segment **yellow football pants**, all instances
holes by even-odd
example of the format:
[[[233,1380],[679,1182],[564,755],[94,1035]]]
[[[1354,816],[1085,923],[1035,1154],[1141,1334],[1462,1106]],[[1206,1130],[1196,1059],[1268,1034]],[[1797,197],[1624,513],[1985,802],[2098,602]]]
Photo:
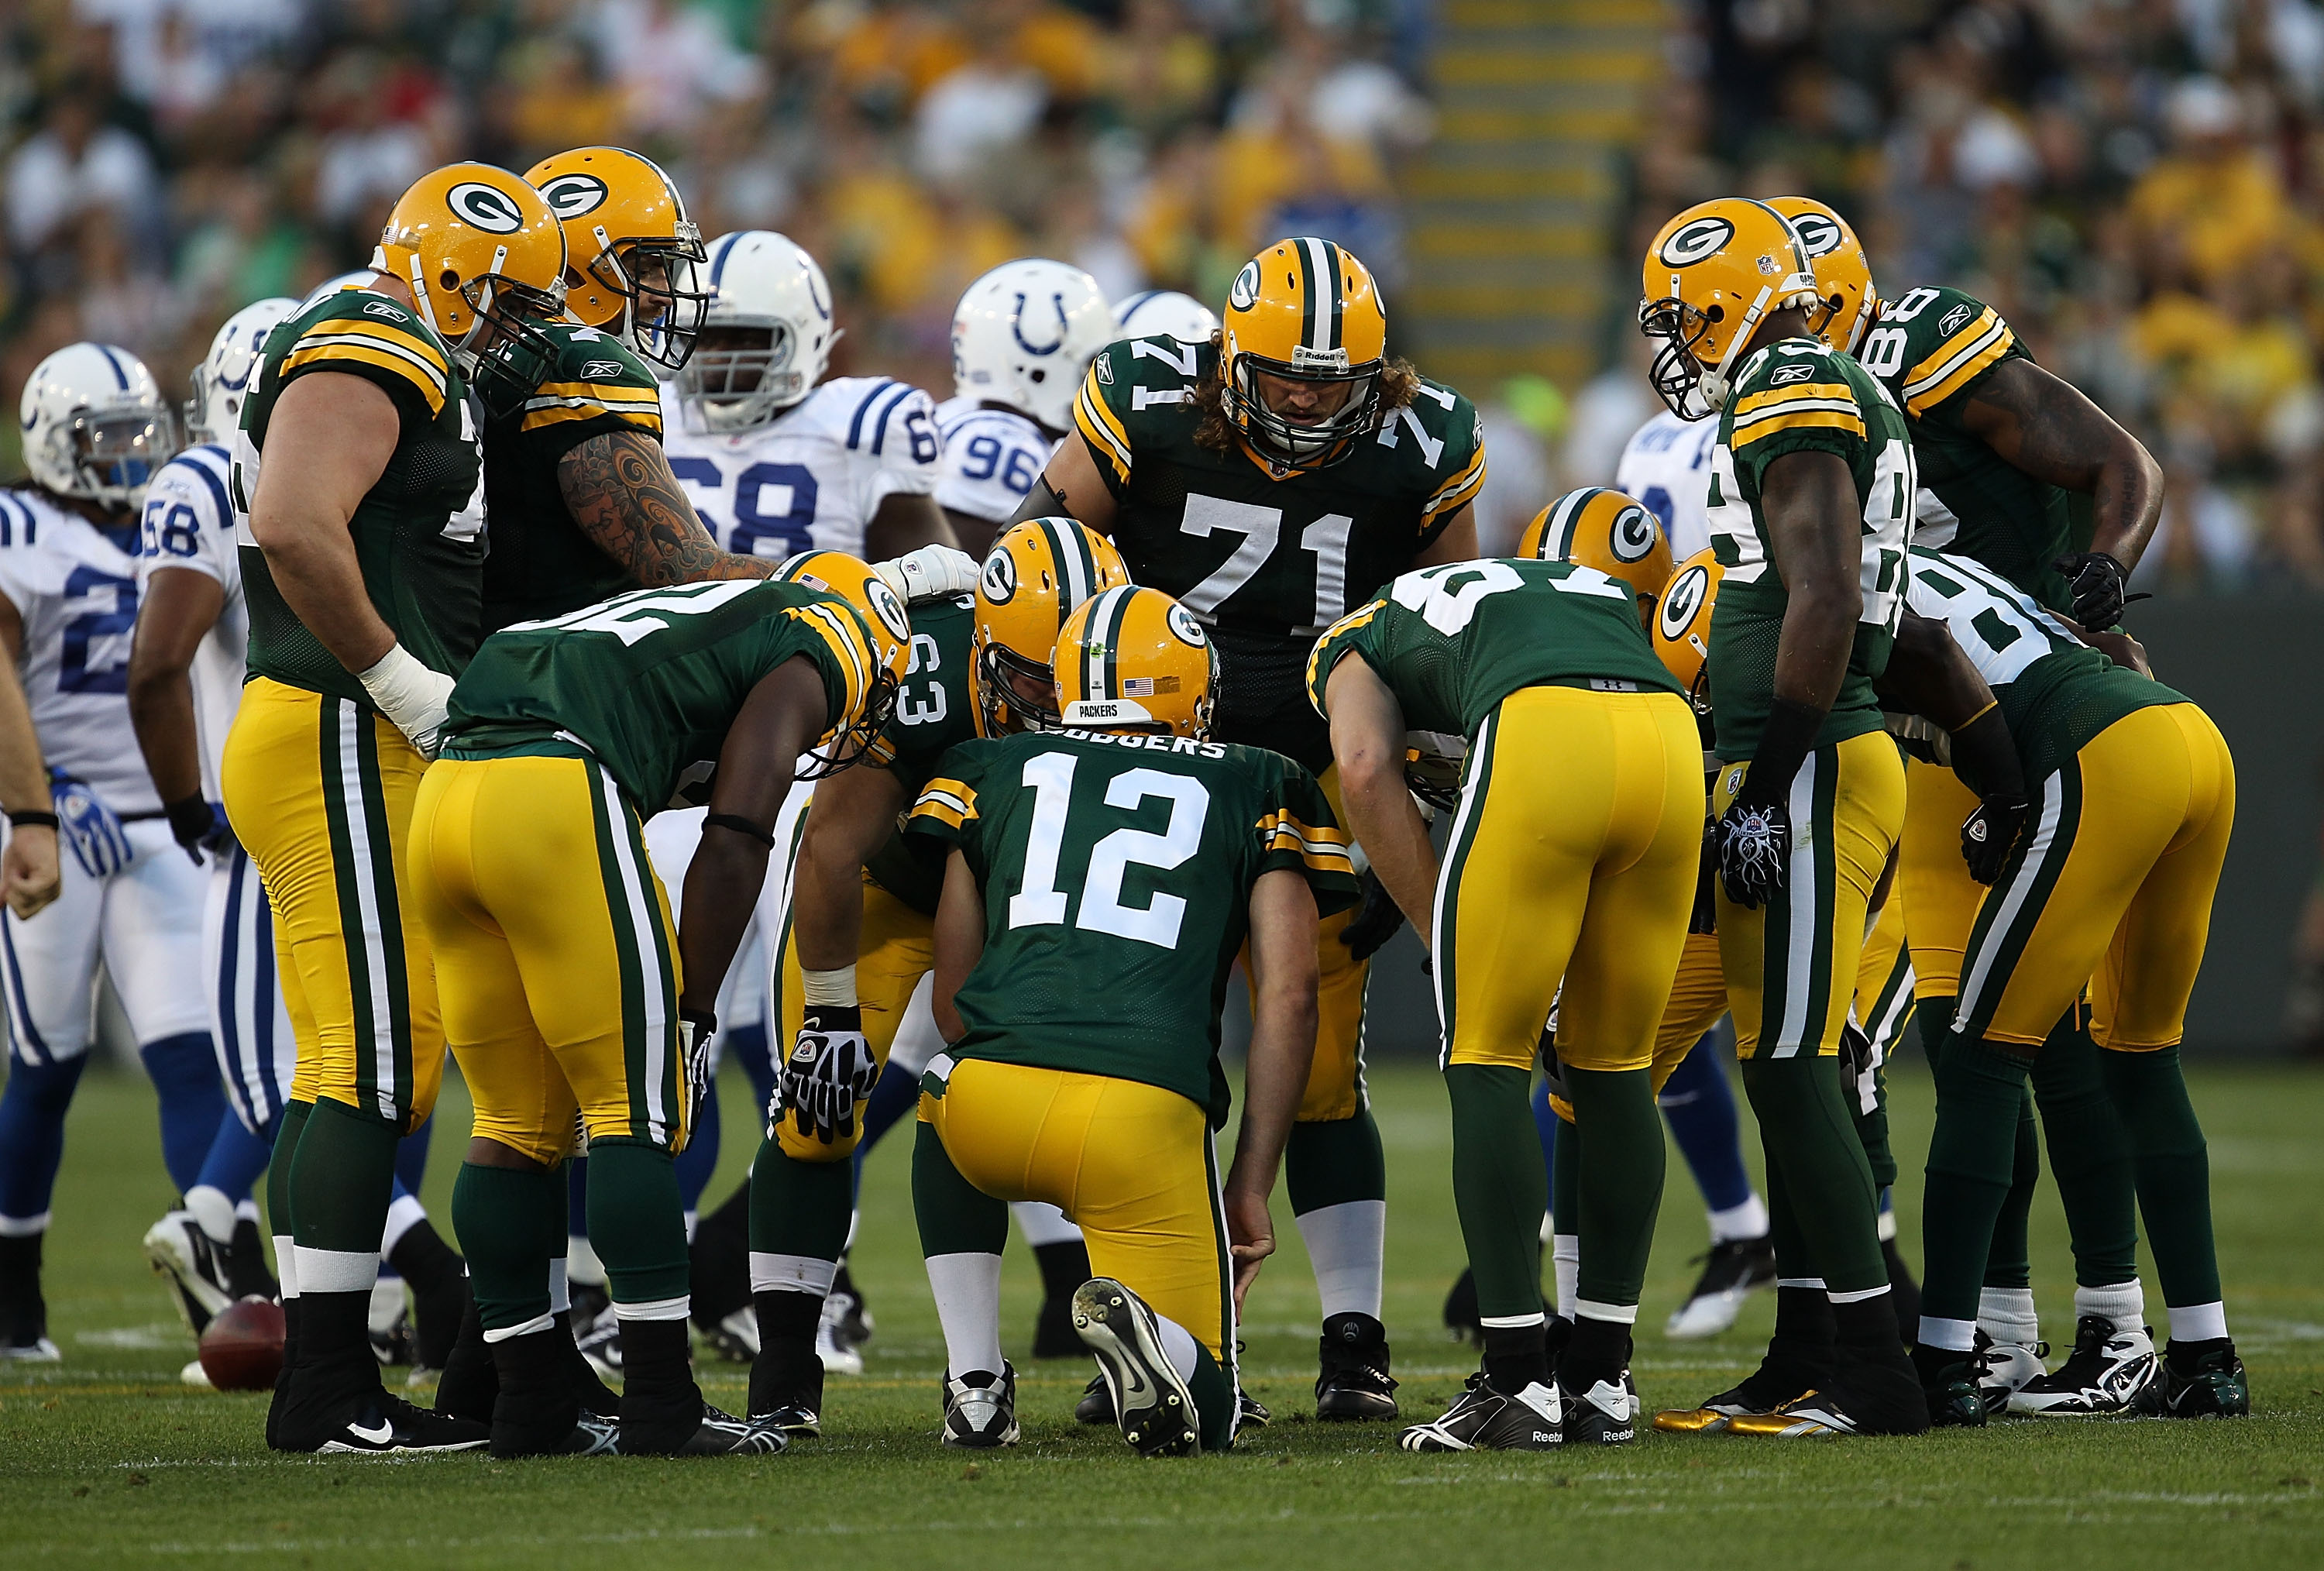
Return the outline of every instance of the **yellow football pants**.
[[[420,783],[410,838],[414,907],[437,953],[446,1031],[475,1105],[474,1133],[550,1165],[571,1148],[576,1113],[590,1140],[629,1138],[682,1151],[702,1089],[678,1042],[679,966],[676,928],[633,814],[603,766],[573,758],[438,759]]]
[[[863,1033],[878,1064],[883,1070],[901,1021],[922,976],[934,967],[933,920],[899,900],[866,874],[862,880],[862,918],[856,964],[856,986]],[[803,977],[788,910],[780,937],[778,990],[780,1036],[774,1047],[779,1066],[804,1024]],[[794,1121],[785,1120],[775,1128],[781,1151],[795,1160],[828,1163],[851,1159],[862,1135],[859,1117],[850,1133],[827,1144],[810,1135],[801,1135]]]
[[[941,1095],[923,1091],[918,1118],[932,1125],[958,1171],[974,1188],[1001,1200],[1054,1204],[1083,1229],[1093,1274],[1121,1280],[1158,1313],[1185,1328],[1232,1377],[1234,1345],[1232,1271],[1205,1110],[1183,1095],[1139,1082],[983,1059],[954,1062],[939,1058],[929,1069],[944,1086]]]
[[[1542,685],[1510,693],[1480,727],[1437,886],[1431,947],[1446,1064],[1499,1065],[1530,1070],[1554,1000],[1559,1007],[1558,1056],[1573,1067],[1609,1071],[1647,1068],[1685,940],[1698,869],[1703,803],[1701,745],[1689,706],[1672,693],[1609,693]]]
[[[444,1052],[435,970],[423,932],[410,913],[410,890],[404,846],[425,760],[392,724],[361,705],[257,678],[247,683],[223,755],[223,796],[236,833],[259,869],[273,907],[278,973],[298,1047],[291,1097],[301,1102],[327,1098],[379,1117],[408,1133],[428,1119],[440,1086]]]
[[[1962,954],[1986,891],[1969,876],[1961,851],[1961,827],[1978,808],[1978,799],[1950,768],[1913,758],[1906,764],[1906,808],[1895,889],[1904,900],[1916,996],[1952,998],[1958,992]]]
[[[1746,910],[1729,901],[1722,883],[1716,898],[1719,938],[1740,1057],[1837,1053],[1858,977],[1870,899],[1896,844],[1904,817],[1904,776],[1896,745],[1885,733],[1875,732],[1815,749],[1801,764],[1788,795],[1792,838],[1784,886],[1758,910]],[[1748,764],[1732,764],[1721,770],[1713,811],[1724,813],[1748,773]]]
[[[2160,1049],[2181,1041],[2188,1001],[2206,947],[2209,915],[2233,823],[2236,790],[2234,761],[2218,728],[2196,704],[2179,703],[2140,709],[2115,722],[2040,785],[2031,834],[1981,908],[1964,956],[1957,1030],[1995,1040],[2034,1047],[2041,1043],[2089,979],[2093,1036],[2102,1047],[2131,1050]]]

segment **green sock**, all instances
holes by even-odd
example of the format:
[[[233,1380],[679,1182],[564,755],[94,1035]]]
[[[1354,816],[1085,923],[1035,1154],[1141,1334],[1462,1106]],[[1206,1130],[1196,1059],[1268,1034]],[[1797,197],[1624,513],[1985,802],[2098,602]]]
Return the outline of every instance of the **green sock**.
[[[1194,1398],[1202,1446],[1205,1452],[1231,1450],[1239,1406],[1239,1396],[1232,1380],[1198,1339],[1195,1344],[1196,1368],[1188,1384]]]
[[[265,1178],[267,1222],[270,1234],[277,1236],[293,1235],[290,1173],[298,1146],[312,1110],[312,1103],[291,1101],[285,1104],[277,1130],[273,1151]],[[283,1263],[277,1261],[279,1275]]]
[[[390,1202],[400,1131],[387,1122],[326,1098],[312,1105],[291,1160],[288,1189],[297,1245],[301,1249],[377,1256]]]
[[[1580,1165],[1581,1148],[1572,1123],[1562,1119],[1552,1154],[1550,1209],[1554,1234],[1578,1237],[1581,1225]]]
[[[1876,1095],[1872,1109],[1863,1111],[1860,1093],[1853,1077],[1844,1080],[1841,1088],[1859,1144],[1864,1151],[1876,1191],[1892,1187],[1897,1176],[1897,1166],[1891,1145],[1884,1072],[1876,1071]]]
[[[752,1251],[836,1262],[844,1252],[853,1206],[853,1166],[852,1161],[807,1162],[788,1156],[775,1139],[763,1141],[750,1173],[749,1242]]]
[[[1914,1025],[1925,1057],[1933,1074],[1940,1069],[1944,1045],[1950,1034],[1958,998],[1951,995],[1937,994],[1916,1000]]]
[[[2105,1068],[2081,1010],[2071,1012],[2045,1042],[2032,1071],[2032,1087],[2070,1232],[2078,1285],[2102,1289],[2135,1280],[2138,1274],[2135,1175],[2128,1133],[2107,1088]]]
[[[1868,1292],[1886,1288],[1888,1278],[1877,1235],[1877,1193],[1843,1092],[1836,1057],[1819,1055],[1778,1059],[1753,1057],[1741,1065],[1746,1091],[1759,1123],[1771,1169],[1780,1167],[1792,1195],[1802,1240],[1815,1269],[1800,1274],[1820,1277],[1834,1293]]]
[[[1002,1253],[1009,1232],[1007,1204],[975,1188],[960,1174],[932,1123],[918,1123],[913,1160],[912,1193],[925,1256],[957,1253]]]
[[[680,1197],[670,1151],[662,1147],[631,1136],[590,1141],[586,1203],[588,1235],[605,1267],[610,1295],[617,1305],[644,1305],[687,1298],[689,1292],[688,1258]]]
[[[1296,1216],[1344,1203],[1387,1198],[1385,1163],[1378,1126],[1368,1104],[1346,1120],[1295,1123],[1286,1146],[1285,1167],[1286,1194]]]
[[[1501,1066],[1457,1064],[1443,1071],[1452,1105],[1453,1190],[1457,1212],[1476,1282],[1480,1313],[1486,1317],[1526,1317],[1541,1314],[1539,1226],[1547,1201],[1547,1182],[1529,1104],[1529,1072]]]
[[[1982,1285],[1988,1288],[2019,1289],[2030,1288],[2029,1213],[2040,1174],[2040,1147],[2031,1089],[2023,1094],[2013,1142],[2012,1178],[1994,1224]]]
[[[2106,1083],[2123,1120],[2135,1157],[2137,1197],[2166,1306],[2193,1306],[2218,1302],[2222,1297],[2216,1256],[2210,1204],[2207,1144],[2186,1090],[2177,1046],[2147,1051],[2106,1051],[2102,1057]]]
[[[548,1315],[550,1308],[550,1261],[565,1246],[565,1176],[561,1169],[539,1170],[484,1166],[470,1162],[461,1166],[454,1187],[452,1216],[466,1260],[471,1290],[482,1325],[486,1331],[510,1330]],[[543,1222],[555,1220],[554,1237]]]
[[[2014,1173],[2017,1132],[2024,1098],[2028,1061],[2002,1044],[1956,1038],[1947,1045],[1938,1085],[1937,1115],[1927,1163],[1923,1208],[1923,1311],[1926,1317],[1971,1322],[1977,1319],[1997,1219],[2006,1199]]]
[[[1583,1303],[1634,1309],[1639,1299],[1665,1178],[1665,1143],[1648,1070],[1596,1071],[1568,1067],[1564,1075],[1576,1117],[1573,1132],[1579,1138],[1581,1268],[1577,1297]]]
[[[1781,1166],[1769,1152],[1765,1159],[1766,1203],[1769,1217],[1769,1241],[1776,1261],[1778,1281],[1811,1279],[1818,1277]]]

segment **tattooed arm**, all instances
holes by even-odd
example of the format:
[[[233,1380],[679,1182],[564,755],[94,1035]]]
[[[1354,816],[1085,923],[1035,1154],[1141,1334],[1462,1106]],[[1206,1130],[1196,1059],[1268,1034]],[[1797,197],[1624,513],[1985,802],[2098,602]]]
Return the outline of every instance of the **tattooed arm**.
[[[772,578],[780,564],[775,560],[723,551],[696,516],[657,441],[641,431],[621,430],[593,437],[568,451],[558,463],[558,485],[571,516],[582,531],[643,587],[711,579]]]
[[[2036,478],[2093,497],[2095,531],[2090,550],[2113,557],[2126,568],[2135,567],[2153,535],[2162,507],[2163,486],[2160,467],[2141,443],[2070,384],[2027,359],[2011,359],[1999,365],[1973,393],[1963,410],[1963,424],[2008,463]]]

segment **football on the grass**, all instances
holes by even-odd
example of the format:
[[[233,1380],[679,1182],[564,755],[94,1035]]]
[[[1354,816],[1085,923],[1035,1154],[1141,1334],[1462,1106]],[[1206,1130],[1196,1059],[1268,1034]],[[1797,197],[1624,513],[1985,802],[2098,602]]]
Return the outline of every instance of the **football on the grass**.
[[[281,1366],[285,1338],[285,1319],[280,1305],[263,1298],[251,1298],[233,1302],[213,1317],[198,1341],[198,1361],[215,1388],[221,1391],[254,1391],[272,1388]]]

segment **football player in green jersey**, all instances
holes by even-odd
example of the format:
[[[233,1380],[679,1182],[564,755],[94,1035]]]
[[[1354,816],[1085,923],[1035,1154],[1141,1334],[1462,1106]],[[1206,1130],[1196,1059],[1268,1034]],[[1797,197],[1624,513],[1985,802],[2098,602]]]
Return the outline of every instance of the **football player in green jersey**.
[[[939,848],[899,835],[897,827],[945,752],[964,741],[1024,729],[1034,714],[1054,711],[1047,658],[1064,622],[1091,594],[1128,582],[1119,556],[1108,542],[1065,518],[1014,524],[994,544],[974,596],[944,596],[913,603],[913,662],[888,728],[862,766],[817,786],[794,860],[789,912],[777,963],[784,1055],[776,1105],[751,1172],[751,1286],[759,1338],[749,1409],[794,1434],[819,1434],[824,1369],[816,1335],[848,1237],[853,1204],[853,1157],[865,1134],[864,1108],[920,983],[934,963],[933,929],[944,873]],[[812,553],[784,571],[811,573],[826,553]],[[980,1431],[964,1417],[963,1434],[959,1443],[973,1444]]]
[[[561,1164],[578,1123],[588,1141],[591,1236],[604,1264],[625,1354],[618,1447],[627,1455],[699,1455],[781,1450],[782,1431],[706,1409],[689,1371],[687,1247],[673,1157],[687,1144],[699,1104],[718,988],[757,901],[777,817],[801,755],[823,743],[810,774],[855,763],[886,723],[912,635],[902,604],[864,563],[830,553],[820,586],[743,579],[632,592],[558,619],[517,624],[488,638],[451,696],[444,753],[421,783],[411,827],[412,904],[431,941],[449,1040],[475,1106],[475,1125],[453,1203],[497,1378],[490,1444],[499,1456],[603,1449],[611,1438],[601,1423],[576,1428],[580,1407],[562,1373],[574,1345],[553,1307],[553,1261],[563,1245]],[[707,773],[710,812],[678,903],[678,919],[645,852],[641,822]]]
[[[1351,822],[1380,879],[1429,943],[1454,1126],[1454,1196],[1475,1276],[1485,1347],[1482,1371],[1442,1418],[1403,1431],[1406,1450],[1537,1449],[1634,1440],[1637,1408],[1624,1374],[1663,1178],[1663,1144],[1649,1066],[1692,908],[1703,816],[1702,760],[1692,708],[1646,640],[1633,583],[1572,561],[1494,560],[1447,565],[1404,576],[1324,634],[1308,665],[1310,700],[1328,717]],[[1539,1287],[1539,1229],[1547,1184],[1528,1104],[1531,1070],[1555,998],[1557,1046],[1580,1150],[1582,1269],[1572,1334],[1552,1377]],[[1469,742],[1461,799],[1442,867],[1404,775],[1407,730],[1461,735]]]
[[[1726,198],[1689,208],[1663,227],[1644,257],[1640,328],[1662,343],[1651,371],[1658,393],[1683,418],[1719,417],[1707,519],[1723,576],[1708,655],[1721,773],[1714,802],[1720,887],[1716,919],[1745,1081],[1768,1151],[1771,1201],[1796,1196],[1794,1241],[1776,1233],[1780,1280],[1820,1280],[1837,1322],[1837,1378],[1792,1406],[1783,1432],[1915,1433],[1928,1426],[1918,1382],[1902,1352],[1877,1233],[1877,1191],[1842,1095],[1837,1058],[1872,901],[1902,827],[1903,769],[1871,684],[1885,671],[1903,603],[1915,475],[1904,420],[1886,392],[1851,359],[1810,336],[1823,309],[1803,247],[1786,220],[1761,201]]]
[[[1013,1377],[998,1345],[996,1292],[1008,1199],[1056,1204],[1083,1228],[1096,1274],[1075,1296],[1075,1326],[1099,1363],[1122,1436],[1145,1455],[1231,1446],[1240,1409],[1234,1372],[1237,1304],[1274,1241],[1267,1202],[1308,1072],[1317,1011],[1316,913],[1351,904],[1356,887],[1347,843],[1313,776],[1278,753],[1207,740],[1216,663],[1204,629],[1160,591],[1123,585],[1090,599],[1060,634],[1054,660],[1063,729],[964,744],[945,755],[917,802],[908,827],[950,846],[936,926],[936,1016],[950,1045],[924,1076],[913,1190],[947,1349],[946,1409],[974,1408],[984,1445],[1015,1439]],[[1247,937],[1257,1004],[1234,1160],[1221,1186],[1211,1136],[1229,1111],[1217,1051],[1223,994]]]
[[[1486,473],[1480,420],[1469,400],[1387,356],[1385,310],[1368,269],[1336,244],[1311,236],[1283,240],[1259,253],[1236,276],[1215,340],[1194,345],[1162,337],[1117,342],[1093,361],[1074,408],[1078,438],[1062,444],[1019,516],[1063,512],[1114,539],[1136,582],[1167,590],[1213,633],[1222,665],[1218,736],[1280,750],[1320,775],[1327,795],[1337,797],[1328,731],[1303,698],[1302,672],[1316,636],[1399,573],[1476,556],[1472,503]],[[1286,1159],[1288,1194],[1314,1266],[1323,1317],[1317,1414],[1334,1419],[1395,1417],[1388,1345],[1379,1320],[1386,1187],[1377,1131],[1363,1095],[1360,1056],[1365,960],[1393,928],[1350,910],[1321,929],[1322,1012],[1314,1073]],[[1366,909],[1393,921],[1397,908],[1383,900]]]
[[[327,293],[272,332],[233,446],[232,490],[247,520],[239,543],[251,619],[248,683],[222,762],[226,806],[271,893],[299,1059],[270,1177],[270,1215],[296,1242],[278,1253],[287,1315],[284,1372],[269,1421],[269,1443],[288,1450],[364,1452],[481,1446],[483,1428],[421,1412],[383,1391],[366,1322],[398,1141],[428,1117],[441,1075],[443,1042],[432,966],[416,923],[407,923],[406,825],[456,678],[476,648],[484,544],[470,379],[501,346],[527,335],[526,312],[555,313],[563,290],[564,237],[540,194],[505,170],[458,163],[418,180],[393,208],[367,283]]]
[[[1956,290],[1916,288],[1892,303],[1879,301],[1861,245],[1837,212],[1807,198],[1771,202],[1795,223],[1831,313],[1824,336],[1858,356],[1904,410],[1923,485],[1914,540],[1978,562],[2047,607],[2103,629],[2120,613],[2123,578],[2151,538],[2162,495],[2160,471],[2143,447],[2074,388],[2037,366],[1997,312]],[[2110,1402],[2119,1411],[2156,1377],[2136,1262],[2136,1226],[2130,1141],[2111,1104],[2085,1007],[2068,1009],[2032,1068],[2030,1104],[2019,1124],[2015,1181],[1995,1241],[1978,1318],[1988,1343],[1980,1354],[1987,1407],[1997,1409],[2021,1390],[2029,1402],[2067,1401],[2077,1410]],[[1976,805],[1950,771],[1917,757],[1907,762],[1906,815],[1895,876],[1906,919],[1919,1006],[1928,1012],[1938,1077],[1967,941],[1983,894],[1952,853],[1959,825]],[[2043,1371],[2025,1224],[2041,1168],[2032,1107],[2037,1104],[2075,1255],[2077,1332],[2074,1354],[2054,1376]],[[2084,494],[2091,500],[2094,554],[2067,558],[2069,505]]]

